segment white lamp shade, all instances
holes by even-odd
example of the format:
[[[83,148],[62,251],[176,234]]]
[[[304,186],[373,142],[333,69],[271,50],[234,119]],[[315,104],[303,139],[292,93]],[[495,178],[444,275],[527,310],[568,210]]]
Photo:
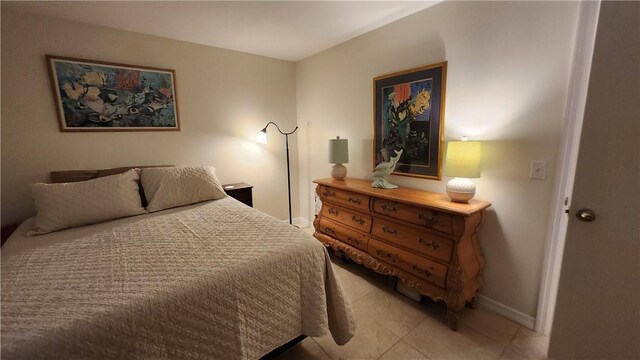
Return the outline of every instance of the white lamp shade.
[[[261,131],[257,133],[256,137],[256,141],[257,141],[263,144],[267,144],[267,135],[265,131]]]
[[[476,141],[450,141],[447,145],[446,159],[445,164],[445,176],[467,178],[479,178],[481,173],[480,163],[481,157],[481,143]]]
[[[349,162],[348,149],[348,139],[340,139],[339,137],[336,139],[329,139],[329,163],[336,164],[343,164]]]

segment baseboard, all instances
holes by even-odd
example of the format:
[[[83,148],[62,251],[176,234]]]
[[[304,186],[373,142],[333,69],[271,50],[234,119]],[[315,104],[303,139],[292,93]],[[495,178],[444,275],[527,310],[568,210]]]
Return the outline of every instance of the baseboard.
[[[479,295],[479,306],[480,306],[495,313],[503,316],[517,323],[530,329],[535,329],[535,318],[507,306],[489,298]]]

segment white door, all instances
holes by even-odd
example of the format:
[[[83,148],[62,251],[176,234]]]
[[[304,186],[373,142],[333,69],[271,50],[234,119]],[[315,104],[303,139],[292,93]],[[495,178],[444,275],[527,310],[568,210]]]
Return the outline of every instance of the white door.
[[[550,341],[549,358],[556,359],[640,359],[640,2],[617,2],[603,1],[601,5],[580,145],[553,327]],[[594,215],[595,221],[587,221]]]

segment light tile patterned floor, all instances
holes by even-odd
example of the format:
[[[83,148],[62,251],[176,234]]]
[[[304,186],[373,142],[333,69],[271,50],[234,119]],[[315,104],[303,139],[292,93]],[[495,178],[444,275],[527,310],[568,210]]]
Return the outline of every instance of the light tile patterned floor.
[[[355,336],[345,346],[337,346],[329,335],[318,338],[308,338],[276,359],[281,360],[340,360],[344,359],[363,360],[374,360],[443,359],[447,360],[484,359],[506,360],[527,359],[545,359],[548,345],[548,337],[540,335],[505,318],[480,308],[475,310],[465,309],[462,313],[459,329],[456,333],[448,329],[445,322],[445,308],[443,304],[425,300],[419,304],[394,291],[388,284],[389,277],[377,274],[357,264],[347,265],[339,259],[332,257],[334,267],[353,305],[358,324]]]

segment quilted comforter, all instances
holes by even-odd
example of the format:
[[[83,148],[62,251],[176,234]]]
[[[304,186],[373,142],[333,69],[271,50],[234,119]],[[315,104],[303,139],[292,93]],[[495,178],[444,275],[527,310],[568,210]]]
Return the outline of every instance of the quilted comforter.
[[[244,205],[229,197],[188,207],[30,238],[9,239],[2,251],[1,357],[8,359],[62,358],[69,359],[255,359],[298,335],[318,336],[330,331],[337,344],[347,343],[355,331],[354,316],[341,287],[334,276],[326,250],[317,240],[300,230]]]

